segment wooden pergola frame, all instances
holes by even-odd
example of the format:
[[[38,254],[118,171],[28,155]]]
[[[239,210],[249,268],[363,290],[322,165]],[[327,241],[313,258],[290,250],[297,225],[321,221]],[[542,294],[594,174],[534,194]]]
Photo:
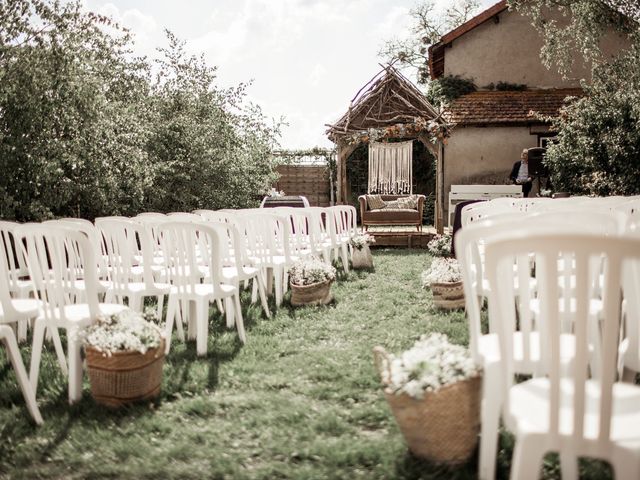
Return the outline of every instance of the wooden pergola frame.
[[[389,138],[421,141],[436,158],[436,207],[435,222],[437,231],[441,233],[443,229],[444,184],[443,180],[444,140],[448,132],[448,126],[436,108],[430,104],[422,92],[410,81],[391,65],[387,65],[365,85],[360,89],[352,100],[346,113],[335,124],[328,124],[326,133],[331,141],[336,144],[337,156],[337,203],[343,203],[347,197],[347,160],[360,144]]]

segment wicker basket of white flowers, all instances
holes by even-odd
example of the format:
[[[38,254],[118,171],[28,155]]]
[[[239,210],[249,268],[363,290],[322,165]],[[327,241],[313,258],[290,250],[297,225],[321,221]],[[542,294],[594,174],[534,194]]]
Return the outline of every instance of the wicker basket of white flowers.
[[[474,452],[478,439],[480,420],[481,386],[481,373],[473,361],[468,350],[461,346],[450,344],[446,336],[440,333],[421,337],[412,348],[397,356],[387,353],[383,347],[374,347],[375,361],[383,383],[385,396],[409,448],[414,455],[436,463],[454,465],[466,462]]]
[[[336,277],[336,272],[335,268],[314,257],[311,257],[306,259],[298,261],[289,269],[289,273],[291,292],[291,303],[293,306],[314,305],[325,305],[331,302],[333,298],[331,294],[331,285]]]
[[[457,309],[465,306],[462,278],[459,264],[456,259],[440,257],[436,257],[433,261],[429,269],[422,272],[422,284],[425,289],[431,289],[435,306],[442,309]]]
[[[369,246],[370,244],[375,243],[375,239],[373,236],[366,233],[356,234],[350,238],[352,268],[357,269],[369,269],[373,268],[373,258]]]
[[[161,386],[165,344],[162,330],[154,323],[155,313],[149,312],[141,314],[128,309],[119,314],[106,317],[99,317],[96,323],[81,332],[87,363],[92,395],[97,403],[110,407],[118,407],[135,402],[153,399],[159,395]]]

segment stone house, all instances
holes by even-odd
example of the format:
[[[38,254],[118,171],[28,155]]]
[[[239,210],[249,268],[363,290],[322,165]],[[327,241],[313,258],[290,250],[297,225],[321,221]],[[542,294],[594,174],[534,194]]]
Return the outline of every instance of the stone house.
[[[580,79],[589,77],[589,68],[578,59],[569,79],[564,79],[555,71],[546,69],[539,56],[543,40],[532,25],[529,18],[508,9],[507,1],[501,1],[444,36],[429,48],[429,69],[433,81],[450,75],[473,80],[478,91],[459,97],[446,108],[445,116],[454,127],[445,149],[442,164],[442,183],[444,218],[447,218],[448,195],[451,184],[498,184],[509,183],[508,178],[513,163],[518,160],[523,149],[542,146],[555,135],[548,123],[538,119],[536,113],[548,116],[555,116],[567,97],[581,96]],[[613,54],[628,44],[625,38],[611,31],[602,41],[603,52]],[[521,86],[524,90],[495,90],[497,83]],[[562,15],[550,13],[550,17],[562,22]]]

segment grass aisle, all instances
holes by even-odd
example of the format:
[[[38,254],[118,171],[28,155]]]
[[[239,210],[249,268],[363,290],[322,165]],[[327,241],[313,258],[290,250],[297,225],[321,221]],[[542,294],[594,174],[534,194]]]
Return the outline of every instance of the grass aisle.
[[[0,362],[0,475],[13,478],[250,478],[343,479],[364,478],[473,478],[475,463],[447,473],[410,457],[382,395],[372,359],[372,346],[383,345],[391,352],[407,348],[421,333],[446,332],[456,343],[467,343],[467,330],[463,313],[442,314],[432,308],[430,295],[420,289],[420,273],[430,260],[424,251],[389,250],[375,252],[376,273],[352,273],[339,279],[333,288],[337,303],[329,307],[292,310],[284,305],[271,320],[262,318],[258,307],[251,306],[246,316],[248,343],[241,347],[234,332],[225,330],[219,314],[212,315],[208,357],[201,359],[195,356],[195,344],[175,341],[167,361],[161,401],[155,405],[138,406],[114,413],[93,405],[86,383],[83,401],[70,408],[66,401],[66,381],[59,372],[50,351],[44,356],[38,397],[46,424],[38,429],[30,423],[12,371],[3,356]]]

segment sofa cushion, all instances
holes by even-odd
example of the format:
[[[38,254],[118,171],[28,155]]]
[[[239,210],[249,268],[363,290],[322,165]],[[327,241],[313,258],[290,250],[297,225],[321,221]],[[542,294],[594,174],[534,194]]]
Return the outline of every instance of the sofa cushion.
[[[417,210],[417,201],[413,201],[410,197],[403,197],[396,200],[386,201],[384,209],[387,210]]]
[[[380,195],[367,195],[366,198],[368,207],[370,210],[374,210],[381,209],[385,207],[385,201],[383,200],[382,199]]]

